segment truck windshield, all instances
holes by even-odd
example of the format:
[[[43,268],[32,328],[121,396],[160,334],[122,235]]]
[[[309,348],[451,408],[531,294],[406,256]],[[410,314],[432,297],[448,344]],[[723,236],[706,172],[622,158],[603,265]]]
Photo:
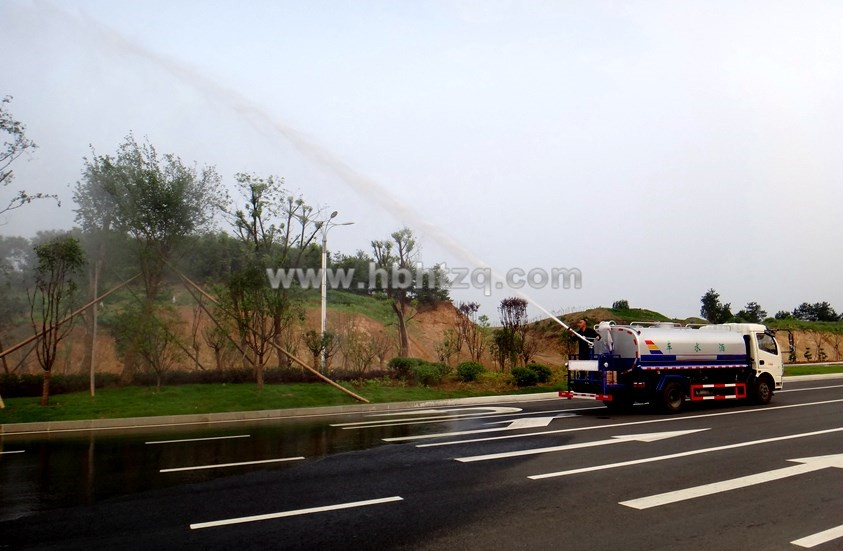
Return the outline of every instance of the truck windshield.
[[[777,355],[778,351],[777,344],[773,336],[767,333],[757,333],[756,336],[757,338],[758,348],[763,351],[772,354]]]

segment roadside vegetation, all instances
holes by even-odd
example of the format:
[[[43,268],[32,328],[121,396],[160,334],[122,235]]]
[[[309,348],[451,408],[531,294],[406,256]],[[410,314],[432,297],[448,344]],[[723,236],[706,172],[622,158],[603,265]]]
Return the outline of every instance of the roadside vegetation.
[[[288,190],[282,177],[244,172],[224,177],[213,167],[183,161],[174,153],[163,154],[129,132],[110,154],[92,152],[80,161],[81,177],[71,188],[76,227],[69,231],[44,231],[32,238],[0,235],[0,423],[37,417],[133,416],[323,405],[352,399],[313,380],[330,379],[372,401],[398,401],[554,389],[564,383],[564,363],[577,350],[577,342],[556,321],[529,319],[527,302],[518,296],[501,299],[494,319],[481,313],[478,302],[452,303],[440,265],[422,262],[420,245],[412,229],[403,227],[385,236],[374,236],[352,255],[326,249],[328,229],[350,223],[334,221],[338,211],[315,207],[300,193]],[[590,324],[602,321],[763,322],[787,335],[786,361],[836,361],[843,355],[843,322],[828,302],[805,303],[771,317],[754,301],[735,314],[712,288],[701,298],[701,317],[674,321],[657,312],[631,307],[626,299],[602,308],[560,316],[570,325],[582,317]],[[0,99],[0,135],[5,135],[6,153],[0,152],[0,192],[7,192],[14,175],[11,166],[20,155],[36,146],[8,110],[9,98]],[[319,278],[293,278],[280,286],[282,273],[317,274],[324,257],[328,268],[352,274],[343,290],[329,289],[327,327],[321,327]],[[34,200],[58,200],[33,190],[0,197],[0,214],[21,209]],[[167,402],[166,396],[176,401],[158,410],[153,405]]]
[[[17,397],[5,399],[6,408],[0,411],[0,424],[35,422],[177,415],[301,408],[358,404],[353,398],[327,385],[319,383],[303,383],[265,384],[261,390],[253,382],[164,385],[157,389],[153,386],[116,386],[99,389],[93,398],[85,390],[55,395],[48,406],[41,406],[37,397]],[[510,377],[495,373],[484,373],[469,383],[452,377],[436,386],[427,386],[387,377],[341,382],[343,386],[366,397],[371,403],[411,402],[480,396],[542,392],[552,392],[563,388],[564,384],[557,377],[543,384],[521,387],[513,384]]]

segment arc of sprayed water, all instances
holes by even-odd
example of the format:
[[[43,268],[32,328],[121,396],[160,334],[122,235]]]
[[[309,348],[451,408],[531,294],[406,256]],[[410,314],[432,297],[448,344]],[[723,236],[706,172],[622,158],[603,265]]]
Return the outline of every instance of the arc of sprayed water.
[[[318,164],[329,169],[356,192],[374,201],[391,213],[396,213],[399,219],[421,228],[446,250],[475,267],[487,270],[495,281],[505,284],[506,280],[495,270],[480,258],[460,244],[445,230],[427,221],[376,182],[362,175],[328,151],[300,132],[283,123],[246,98],[243,94],[217,82],[190,65],[145,48],[114,29],[83,14],[86,25],[95,30],[102,40],[113,44],[123,50],[155,64],[181,81],[223,104],[240,114],[259,131],[263,130],[257,121],[268,123],[277,132],[284,137],[303,155]],[[518,289],[510,289],[513,293],[536,307],[550,318],[585,342],[591,343],[526,293]],[[61,13],[66,18],[72,18],[71,14]]]

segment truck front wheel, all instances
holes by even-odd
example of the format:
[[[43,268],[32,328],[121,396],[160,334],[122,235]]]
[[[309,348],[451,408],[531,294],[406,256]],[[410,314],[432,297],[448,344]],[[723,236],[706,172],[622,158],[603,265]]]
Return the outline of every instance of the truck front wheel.
[[[773,389],[769,377],[763,376],[755,380],[752,397],[754,402],[763,405],[770,403],[773,393]]]
[[[681,411],[683,407],[684,399],[685,395],[683,386],[678,382],[673,381],[666,384],[663,389],[660,396],[662,408],[669,413],[677,413]]]

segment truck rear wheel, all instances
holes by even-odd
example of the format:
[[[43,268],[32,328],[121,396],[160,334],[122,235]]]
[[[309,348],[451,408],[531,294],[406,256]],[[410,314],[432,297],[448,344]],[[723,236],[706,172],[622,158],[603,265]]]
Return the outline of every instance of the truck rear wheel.
[[[677,413],[681,411],[683,407],[685,394],[683,386],[678,382],[673,381],[666,384],[662,390],[660,396],[662,408],[669,413]]]

